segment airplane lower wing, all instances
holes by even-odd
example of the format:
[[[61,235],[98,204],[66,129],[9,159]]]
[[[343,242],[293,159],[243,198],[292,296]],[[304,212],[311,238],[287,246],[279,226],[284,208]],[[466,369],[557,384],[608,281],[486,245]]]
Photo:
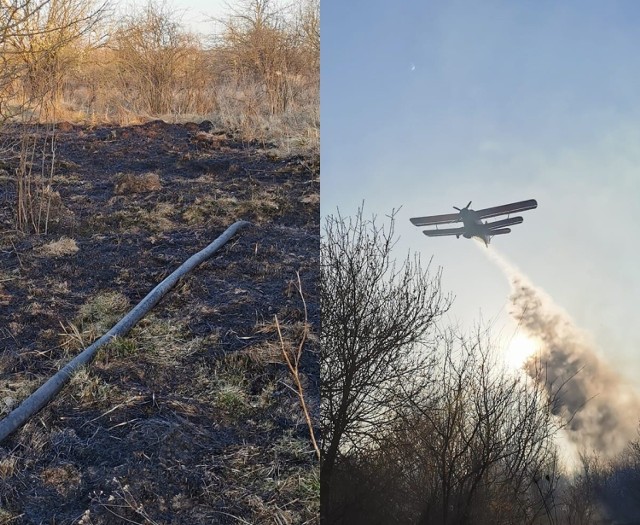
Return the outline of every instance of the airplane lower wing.
[[[461,227],[459,228],[440,229],[432,230],[424,230],[423,232],[426,236],[433,237],[441,236],[456,235],[458,236],[464,234],[465,229]]]
[[[491,230],[522,223],[523,221],[523,217],[512,217],[496,221],[485,223],[484,225]]]
[[[413,218],[409,220],[416,226],[422,226],[451,223],[459,221],[459,213],[454,213],[448,214]]]
[[[486,218],[529,210],[537,208],[537,202],[534,198],[529,200],[523,201],[480,210],[476,210],[477,215],[481,218]]]

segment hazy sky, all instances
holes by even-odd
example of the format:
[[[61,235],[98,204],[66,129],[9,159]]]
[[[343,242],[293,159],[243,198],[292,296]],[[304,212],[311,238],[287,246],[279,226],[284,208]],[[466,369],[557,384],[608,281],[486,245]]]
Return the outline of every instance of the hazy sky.
[[[499,251],[550,295],[593,338],[599,350],[621,371],[640,385],[640,274],[638,270],[640,247],[640,3],[633,1],[406,1],[402,2],[322,0],[321,115],[322,213],[353,214],[364,199],[366,212],[383,216],[399,206],[397,230],[401,237],[397,255],[402,258],[410,247],[443,268],[444,288],[457,296],[451,318],[469,326],[481,317],[497,331],[514,331],[507,318],[509,285],[501,270],[482,253],[485,249],[466,239],[428,238],[408,222],[410,217],[451,212],[471,200],[475,209],[531,198],[538,199],[539,209],[523,213],[524,223],[513,227],[512,234],[494,238],[489,249]]]
[[[170,9],[182,23],[192,31],[198,32],[207,35],[214,33],[216,31],[214,18],[224,17],[231,12],[229,6],[238,5],[238,0],[165,0]],[[129,12],[147,4],[147,0],[116,0],[118,12]],[[158,4],[162,4],[162,0],[158,0]]]
[[[250,3],[250,0],[165,0],[167,4],[177,17],[189,30],[209,36],[220,31],[222,27],[216,19],[225,18],[240,8]],[[145,6],[148,0],[118,0],[119,9],[125,11],[136,7]],[[287,3],[286,0],[272,0],[272,5],[277,8],[280,6],[295,5],[295,1],[291,4]],[[157,0],[159,4],[164,0]]]

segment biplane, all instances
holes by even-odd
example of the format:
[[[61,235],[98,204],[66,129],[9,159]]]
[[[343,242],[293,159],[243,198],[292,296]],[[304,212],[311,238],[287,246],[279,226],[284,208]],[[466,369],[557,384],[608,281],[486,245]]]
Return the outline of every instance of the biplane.
[[[470,209],[471,201],[463,208],[453,207],[459,211],[455,213],[414,218],[409,219],[416,226],[435,226],[435,229],[424,230],[423,233],[429,237],[448,236],[455,235],[458,239],[461,235],[466,238],[478,237],[484,241],[487,247],[492,236],[507,234],[511,232],[510,226],[522,223],[524,219],[519,216],[513,217],[509,215],[537,208],[537,202],[534,198],[529,200],[478,210]],[[452,228],[438,228],[439,225],[447,224],[461,222],[464,226]],[[497,217],[502,215],[508,215],[503,219],[489,222],[482,219]]]

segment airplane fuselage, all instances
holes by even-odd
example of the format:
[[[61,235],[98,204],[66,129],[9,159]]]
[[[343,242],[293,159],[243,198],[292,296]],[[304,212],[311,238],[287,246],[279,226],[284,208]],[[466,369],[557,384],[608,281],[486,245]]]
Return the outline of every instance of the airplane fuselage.
[[[464,229],[463,237],[469,239],[473,237],[481,238],[487,246],[491,237],[487,234],[488,229],[482,222],[476,211],[474,210],[464,208],[460,210],[460,219],[462,220]]]

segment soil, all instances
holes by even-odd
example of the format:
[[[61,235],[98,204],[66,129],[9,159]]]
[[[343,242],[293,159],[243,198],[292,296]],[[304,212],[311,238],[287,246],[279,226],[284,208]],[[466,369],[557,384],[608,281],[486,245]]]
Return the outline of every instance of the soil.
[[[59,125],[56,135],[56,158],[46,235],[15,232],[15,164],[7,161],[0,170],[0,416],[5,414],[133,306],[186,259],[209,244],[239,218],[252,222],[209,260],[183,279],[126,338],[112,343],[45,408],[0,445],[0,523],[24,524],[199,523],[317,523],[319,496],[318,464],[294,384],[281,349],[293,353],[302,344],[301,375],[306,401],[316,422],[319,410],[319,310],[317,286],[319,275],[319,159],[310,155],[288,156],[270,144],[247,143],[207,123],[169,124],[157,120],[135,127]],[[43,127],[27,131],[33,138],[45,133]]]

